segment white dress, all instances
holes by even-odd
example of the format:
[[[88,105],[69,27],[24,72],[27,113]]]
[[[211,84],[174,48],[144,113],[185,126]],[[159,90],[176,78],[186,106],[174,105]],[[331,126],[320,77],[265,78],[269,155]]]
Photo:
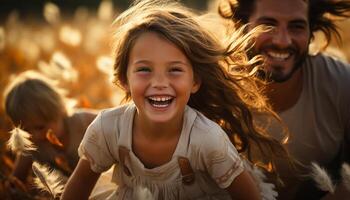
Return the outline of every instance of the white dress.
[[[92,170],[98,173],[104,172],[114,165],[114,169],[112,181],[119,185],[113,193],[109,195],[108,199],[135,199],[136,191],[140,189],[146,189],[152,194],[154,199],[231,199],[225,190],[240,173],[243,172],[243,164],[235,148],[221,127],[190,107],[186,107],[184,117],[184,121],[180,138],[172,158],[168,163],[151,169],[145,168],[143,164],[135,155],[131,149],[133,120],[136,109],[135,104],[129,104],[124,106],[102,111],[88,129],[79,148],[79,155],[89,161]],[[193,184],[184,184],[178,161],[178,157],[184,157],[188,159],[195,175]],[[120,147],[127,151],[127,156],[121,160],[119,151]],[[123,171],[121,166],[125,166],[128,169]]]

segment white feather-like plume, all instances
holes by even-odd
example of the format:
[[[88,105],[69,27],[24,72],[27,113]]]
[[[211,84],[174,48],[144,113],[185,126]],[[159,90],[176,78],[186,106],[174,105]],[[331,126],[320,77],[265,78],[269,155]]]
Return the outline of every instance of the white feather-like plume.
[[[16,152],[27,153],[30,151],[34,151],[37,149],[30,139],[31,135],[27,132],[18,127],[15,127],[14,129],[10,131],[11,136],[7,143],[7,145],[10,149],[11,151]]]
[[[345,163],[344,164],[343,162],[341,171],[342,181],[344,185],[345,185],[346,189],[350,191],[350,168],[349,164]]]
[[[317,164],[313,162],[311,164],[311,176],[316,183],[318,188],[322,190],[323,191],[334,193],[335,189],[335,185],[334,185],[330,176],[325,169],[321,167]]]
[[[40,163],[34,162],[33,161],[32,168],[32,169],[36,177],[34,180],[35,186],[43,191],[45,191],[49,193],[53,199],[57,198],[58,197],[62,194],[66,180],[67,178],[57,171],[55,170],[50,170],[47,166],[39,164]]]
[[[156,199],[154,197],[148,188],[140,186],[136,187],[133,193],[133,199],[138,200],[152,200]]]
[[[275,190],[275,186],[274,184],[265,182],[266,178],[266,177],[262,170],[255,166],[250,163],[245,159],[243,159],[244,168],[249,172],[258,186],[259,187],[261,196],[263,200],[276,200],[278,195],[277,191]]]

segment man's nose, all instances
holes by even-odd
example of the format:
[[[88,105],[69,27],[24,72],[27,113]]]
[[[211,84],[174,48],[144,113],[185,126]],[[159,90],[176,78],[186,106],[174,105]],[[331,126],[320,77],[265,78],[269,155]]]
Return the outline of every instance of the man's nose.
[[[289,31],[288,32],[287,28],[275,28],[275,30],[270,34],[273,34],[273,44],[278,47],[281,48],[285,48],[289,47],[292,43],[292,40]]]

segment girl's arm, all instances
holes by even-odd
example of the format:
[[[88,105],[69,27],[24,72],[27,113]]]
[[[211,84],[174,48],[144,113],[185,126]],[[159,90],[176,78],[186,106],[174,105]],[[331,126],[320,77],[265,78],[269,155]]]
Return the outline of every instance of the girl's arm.
[[[17,178],[23,182],[25,182],[26,179],[31,168],[32,162],[32,157],[28,155],[24,155],[19,153],[19,154],[16,155],[16,158],[14,168],[12,172],[12,175]]]
[[[84,159],[80,159],[77,165],[77,166],[73,172],[66,185],[63,193],[61,199],[64,200],[78,200],[76,199],[83,200],[88,199],[88,198],[100,175],[100,174],[95,172],[91,170],[89,161],[88,161]]]
[[[241,174],[237,176],[228,188],[226,188],[226,192],[227,190],[232,198],[232,199],[239,200],[260,200],[261,198],[260,192],[256,184],[253,179],[250,175],[245,169]]]

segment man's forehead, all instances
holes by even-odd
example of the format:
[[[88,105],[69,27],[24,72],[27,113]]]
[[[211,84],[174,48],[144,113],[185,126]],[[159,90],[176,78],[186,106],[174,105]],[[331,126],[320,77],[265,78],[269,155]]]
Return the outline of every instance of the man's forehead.
[[[275,4],[288,5],[290,3],[301,3],[307,6],[310,2],[310,0],[254,0],[256,1],[252,1],[255,5],[260,4],[266,4],[271,3]]]
[[[277,18],[298,18],[307,20],[308,16],[308,0],[256,0],[255,3],[255,7],[253,13],[253,15],[257,16],[261,16]]]

